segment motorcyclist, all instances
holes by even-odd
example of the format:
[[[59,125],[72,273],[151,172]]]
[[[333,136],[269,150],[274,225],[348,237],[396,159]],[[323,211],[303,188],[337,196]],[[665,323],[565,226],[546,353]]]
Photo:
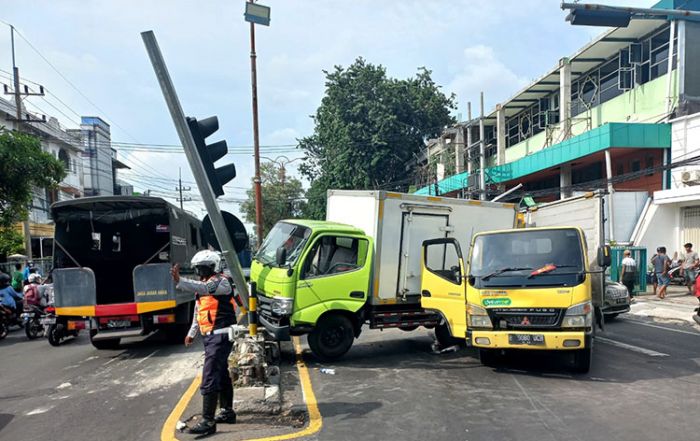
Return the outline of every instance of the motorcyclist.
[[[221,258],[215,251],[204,250],[197,253],[192,259],[191,264],[199,278],[199,281],[180,277],[179,265],[174,265],[171,272],[178,289],[195,293],[196,302],[193,323],[185,339],[185,346],[191,345],[198,332],[203,335],[205,355],[202,380],[200,390],[203,397],[202,419],[188,431],[193,434],[206,435],[216,433],[216,423],[236,424],[236,415],[233,409],[233,388],[228,369],[228,359],[233,345],[228,336],[228,328],[236,322],[234,307],[233,291],[229,280],[220,273]],[[218,399],[220,411],[215,415]]]
[[[41,295],[41,292],[39,287],[41,283],[41,278],[39,274],[35,273],[31,273],[28,278],[28,282],[24,289],[24,297],[25,309],[29,309],[33,306],[40,308],[46,305]]]
[[[11,276],[0,272],[0,298],[2,306],[3,306],[10,310],[14,317],[18,320],[22,310],[22,300],[23,298],[22,293],[16,291],[11,285]]]

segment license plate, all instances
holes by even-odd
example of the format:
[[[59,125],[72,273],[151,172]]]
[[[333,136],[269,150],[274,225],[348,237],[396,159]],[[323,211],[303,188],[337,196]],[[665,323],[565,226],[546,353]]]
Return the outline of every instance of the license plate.
[[[616,303],[619,304],[623,304],[627,303],[627,299],[625,298],[620,298],[616,300]]]
[[[522,345],[545,345],[545,338],[543,334],[509,334],[508,338],[509,340],[509,344]]]
[[[56,318],[48,317],[46,318],[41,319],[41,323],[44,325],[51,325],[56,323]]]
[[[130,327],[131,325],[131,321],[129,320],[112,320],[108,321],[107,326],[109,328],[121,328]]]

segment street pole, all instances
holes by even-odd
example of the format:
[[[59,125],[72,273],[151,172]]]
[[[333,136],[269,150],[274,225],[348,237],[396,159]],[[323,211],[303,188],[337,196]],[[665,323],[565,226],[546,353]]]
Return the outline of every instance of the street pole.
[[[22,112],[21,103],[20,84],[19,71],[16,65],[14,35],[14,26],[10,24],[11,38],[11,47],[13,71],[13,79],[14,95],[16,110],[16,125],[15,130],[20,133],[22,126]],[[22,222],[22,226],[24,239],[24,244],[27,257],[31,260],[33,257],[31,243],[31,232],[28,218]]]
[[[480,200],[486,200],[485,169],[485,158],[486,154],[484,115],[484,94],[485,93],[481,92],[480,97],[480,117],[479,122],[480,148],[480,164],[479,187],[481,191],[480,196]]]
[[[228,265],[237,290],[247,308],[248,307],[249,291],[241,266],[210,183],[207,177],[205,169],[197,150],[194,140],[170,77],[155,36],[152,31],[146,31],[141,34],[151,62],[184,150],[207,211],[211,220],[215,235],[221,247],[223,255]]]
[[[255,167],[254,186],[256,217],[257,243],[259,247],[262,242],[263,236],[262,196],[260,169],[259,127],[258,122],[258,108],[257,85],[256,53],[255,44],[255,25],[251,21],[250,26],[250,42],[251,50],[250,54],[251,66],[252,101],[253,121],[254,153],[254,169]]]

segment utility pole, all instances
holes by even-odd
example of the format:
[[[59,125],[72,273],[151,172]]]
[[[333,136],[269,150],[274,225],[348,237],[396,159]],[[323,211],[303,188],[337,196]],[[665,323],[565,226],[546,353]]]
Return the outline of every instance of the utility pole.
[[[254,166],[255,170],[254,183],[255,205],[256,213],[256,223],[257,243],[261,245],[263,237],[262,195],[260,169],[259,127],[258,122],[258,108],[257,85],[256,51],[255,44],[255,24],[250,21],[250,42],[251,50],[250,54],[251,70],[252,100],[253,122],[254,152]]]
[[[25,90],[23,93],[20,88],[20,81],[19,70],[16,64],[14,37],[14,26],[10,24],[11,40],[11,48],[13,71],[13,89],[10,93],[6,84],[4,87],[4,93],[7,95],[14,94],[15,106],[15,119],[16,123],[15,130],[20,133],[23,127],[22,108],[22,96],[44,96],[43,86],[40,86],[39,93],[29,91],[29,88],[25,86]],[[22,223],[24,242],[27,257],[32,260],[31,234],[29,220],[27,217]],[[33,118],[28,114],[25,122],[46,122],[45,114],[41,119]]]
[[[485,158],[486,154],[484,115],[484,94],[485,93],[481,92],[480,97],[480,116],[479,123],[480,145],[479,149],[480,153],[480,164],[479,187],[481,191],[480,196],[480,200],[487,200],[486,194],[485,175]]]
[[[179,196],[178,201],[180,202],[180,206],[181,210],[184,210],[184,201],[189,201],[193,200],[189,197],[185,199],[184,197],[183,199],[183,191],[190,191],[192,187],[183,187],[182,183],[181,166],[179,169],[179,175],[178,186],[175,190],[179,192]]]

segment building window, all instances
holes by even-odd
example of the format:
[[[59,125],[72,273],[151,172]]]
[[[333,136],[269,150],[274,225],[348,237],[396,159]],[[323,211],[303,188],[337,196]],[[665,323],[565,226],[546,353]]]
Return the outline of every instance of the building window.
[[[616,169],[615,175],[618,176],[623,175],[624,173],[624,165],[622,164],[617,164]]]
[[[66,151],[65,149],[60,149],[58,153],[58,159],[63,163],[64,167],[64,168],[67,172],[72,171],[71,168],[71,162],[70,157]]]
[[[641,169],[641,161],[639,160],[633,160],[631,163],[631,172],[639,172]]]
[[[654,165],[654,160],[653,156],[648,156],[646,159],[646,164],[647,176],[650,176],[654,174],[654,169],[653,171]]]

